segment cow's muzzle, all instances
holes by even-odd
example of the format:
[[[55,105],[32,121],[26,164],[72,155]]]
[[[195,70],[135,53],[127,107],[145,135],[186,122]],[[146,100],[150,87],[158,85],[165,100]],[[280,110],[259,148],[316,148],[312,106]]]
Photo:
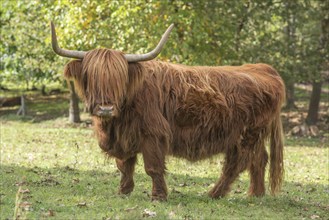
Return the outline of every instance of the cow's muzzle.
[[[93,110],[92,115],[93,115],[100,117],[112,117],[114,112],[114,106],[112,105],[97,105]]]

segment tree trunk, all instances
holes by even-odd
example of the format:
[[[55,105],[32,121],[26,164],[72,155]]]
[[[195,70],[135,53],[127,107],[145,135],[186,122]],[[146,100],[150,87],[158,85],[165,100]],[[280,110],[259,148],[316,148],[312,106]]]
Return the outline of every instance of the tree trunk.
[[[21,105],[17,113],[17,115],[20,115],[25,116],[26,112],[26,108],[24,96],[23,95],[20,97],[21,101]]]
[[[286,81],[286,104],[285,108],[289,110],[290,109],[297,109],[297,106],[295,104],[295,94],[294,81],[293,83],[290,79],[287,83]]]
[[[41,88],[41,92],[42,96],[46,96],[47,95],[46,90],[46,86],[43,84]]]
[[[29,80],[26,79],[25,81],[26,85],[26,91],[30,90],[29,89]]]
[[[315,82],[315,81],[311,84],[313,85],[312,90],[311,97],[309,105],[308,114],[306,118],[306,123],[309,125],[316,125],[316,124],[318,120],[318,114],[320,102],[322,85],[322,82]],[[328,16],[324,16],[321,21],[321,34],[319,40],[319,51],[322,53],[323,57],[327,57],[326,55],[327,51],[326,48],[328,48],[329,40],[329,20]],[[322,69],[323,71],[328,70],[329,66],[328,60],[325,58],[321,64]],[[328,14],[329,6],[328,4],[324,5],[323,4],[323,8],[321,8],[323,14]],[[323,75],[324,77],[324,73],[322,73]]]
[[[318,120],[318,114],[320,102],[321,94],[322,82],[313,82],[312,85],[312,91],[309,105],[308,112],[306,119],[306,124],[310,126],[311,125],[316,125],[316,124]]]
[[[74,83],[70,81],[69,85],[70,89],[70,100],[69,117],[69,122],[72,123],[77,123],[81,122],[80,116],[79,103],[79,99],[75,91],[74,84]]]

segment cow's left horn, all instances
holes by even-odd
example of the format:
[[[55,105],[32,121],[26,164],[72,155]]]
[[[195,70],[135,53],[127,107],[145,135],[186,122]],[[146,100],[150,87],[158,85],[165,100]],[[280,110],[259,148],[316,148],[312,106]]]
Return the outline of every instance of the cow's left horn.
[[[56,33],[54,24],[51,21],[51,27],[52,43],[52,47],[55,53],[61,56],[71,58],[83,59],[85,55],[88,52],[82,51],[66,50],[59,47],[58,45]]]
[[[156,48],[151,51],[151,52],[144,54],[126,54],[124,55],[127,61],[130,62],[135,62],[151,60],[158,56],[162,49],[164,45],[167,41],[172,30],[174,26],[174,24],[171,24],[163,35],[160,41],[156,47]]]

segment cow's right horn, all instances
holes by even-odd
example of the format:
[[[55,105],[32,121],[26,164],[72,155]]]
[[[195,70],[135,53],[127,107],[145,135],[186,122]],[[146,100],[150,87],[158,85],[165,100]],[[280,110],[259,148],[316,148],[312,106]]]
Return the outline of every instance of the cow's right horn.
[[[171,24],[163,35],[160,41],[156,47],[156,48],[151,51],[151,52],[144,54],[126,54],[124,55],[127,61],[130,62],[135,62],[151,60],[158,56],[162,49],[164,45],[167,41],[172,30],[174,26],[174,24]]]
[[[85,55],[88,52],[82,51],[66,50],[59,47],[58,45],[56,33],[54,24],[51,21],[51,29],[52,41],[52,45],[53,51],[57,54],[61,56],[70,58],[83,59]]]

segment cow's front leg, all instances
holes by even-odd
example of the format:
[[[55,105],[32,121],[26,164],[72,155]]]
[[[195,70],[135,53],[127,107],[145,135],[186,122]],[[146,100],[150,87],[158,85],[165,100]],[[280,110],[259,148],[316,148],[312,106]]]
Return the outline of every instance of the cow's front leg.
[[[163,146],[155,141],[146,141],[143,146],[142,152],[143,156],[145,170],[148,175],[152,178],[152,201],[156,200],[161,201],[165,201],[167,198],[167,188],[166,183],[164,178],[165,170],[165,155],[167,147],[168,146]]]
[[[128,194],[132,192],[134,188],[134,182],[133,178],[134,170],[137,159],[137,157],[135,156],[124,161],[122,160],[116,159],[116,163],[118,168],[121,172],[121,178],[119,192],[121,194]]]

